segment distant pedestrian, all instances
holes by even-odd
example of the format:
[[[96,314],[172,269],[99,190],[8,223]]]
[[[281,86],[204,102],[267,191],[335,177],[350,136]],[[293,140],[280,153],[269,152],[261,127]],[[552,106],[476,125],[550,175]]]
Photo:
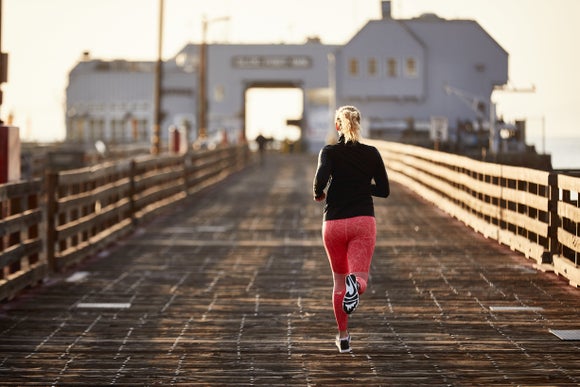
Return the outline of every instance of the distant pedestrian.
[[[259,153],[259,157],[260,165],[264,165],[266,148],[266,145],[269,140],[260,133],[255,140],[258,146]]]
[[[376,223],[372,196],[387,198],[390,190],[386,169],[378,150],[374,147],[360,143],[361,117],[359,110],[353,106],[342,106],[335,112],[335,126],[339,136],[338,144],[326,145],[319,153],[318,164],[313,184],[314,200],[321,202],[325,200],[322,231],[324,245],[333,275],[333,307],[338,329],[335,343],[341,353],[350,352],[350,335],[348,331],[348,317],[358,306],[359,296],[365,292],[369,276],[369,272],[376,241]],[[328,185],[327,193],[323,192]]]

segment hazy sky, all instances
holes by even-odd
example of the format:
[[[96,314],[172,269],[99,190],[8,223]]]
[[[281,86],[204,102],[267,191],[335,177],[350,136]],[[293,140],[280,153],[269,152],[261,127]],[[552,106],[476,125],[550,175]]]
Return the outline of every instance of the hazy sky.
[[[0,112],[3,120],[12,112],[15,125],[20,126],[22,139],[47,140],[64,138],[65,89],[69,72],[79,60],[83,51],[89,51],[95,59],[156,60],[159,0],[3,0],[2,51],[9,53],[9,83],[3,85],[4,99]],[[474,19],[509,53],[509,78],[514,87],[523,89],[535,84],[535,93],[494,93],[498,110],[506,119],[528,118],[528,136],[540,136],[543,121],[548,136],[580,136],[580,73],[577,69],[580,59],[577,40],[580,36],[580,0],[392,0],[392,17],[405,19],[429,12],[448,19]],[[210,19],[229,16],[230,20],[211,24],[208,33],[208,41],[236,43],[303,43],[308,36],[319,36],[326,44],[344,44],[370,19],[380,19],[380,0],[165,0],[165,24],[163,40],[163,56],[169,59],[188,42],[200,42],[202,15]]]

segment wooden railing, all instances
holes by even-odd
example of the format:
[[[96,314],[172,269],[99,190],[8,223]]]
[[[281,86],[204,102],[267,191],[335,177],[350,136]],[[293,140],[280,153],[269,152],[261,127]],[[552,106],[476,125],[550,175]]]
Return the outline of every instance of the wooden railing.
[[[136,225],[155,215],[161,210],[217,182],[248,165],[250,160],[247,146],[234,146],[194,152],[185,156],[144,156],[73,170],[47,173],[45,181],[45,191],[40,180],[28,182],[0,185],[0,268],[0,300],[10,298],[19,291],[42,280],[48,273],[64,269],[96,253],[121,236],[134,230]],[[44,197],[44,206],[38,205]],[[47,215],[42,217],[43,207]]]
[[[574,177],[563,175],[557,175],[558,199],[555,210],[559,221],[555,237],[557,238],[560,248],[554,256],[553,264],[556,272],[570,279],[571,283],[579,287],[580,283],[579,265],[580,261],[580,177]]]
[[[186,156],[145,156],[70,171],[46,174],[45,192],[40,180],[0,185],[0,300],[11,297],[25,287],[41,281],[50,272],[66,268],[95,253],[162,209],[220,180],[249,164],[249,154],[245,145],[192,153]],[[498,241],[534,260],[538,268],[554,271],[566,277],[576,287],[580,282],[580,211],[579,206],[580,178],[554,173],[481,162],[459,156],[406,145],[377,141],[366,141],[378,148],[384,158],[391,179],[403,184],[482,234]]]
[[[580,238],[579,234],[580,214],[578,195],[580,191],[580,178],[549,172],[482,162],[465,157],[402,144],[370,140],[366,142],[376,147],[382,154],[391,179],[403,184],[486,237],[494,239],[536,261],[536,267],[542,270],[551,270],[566,277],[574,287],[580,285]]]
[[[42,211],[40,207],[41,191],[42,186],[40,180],[18,183],[0,184],[0,300],[12,297],[24,288],[39,282],[47,275],[47,261],[44,253],[41,233],[42,223]]]

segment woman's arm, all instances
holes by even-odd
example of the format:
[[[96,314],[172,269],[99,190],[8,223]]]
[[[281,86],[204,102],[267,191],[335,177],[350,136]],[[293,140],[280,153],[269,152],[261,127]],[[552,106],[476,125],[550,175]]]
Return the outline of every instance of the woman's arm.
[[[326,146],[319,152],[318,164],[316,172],[313,183],[313,196],[316,201],[321,201],[325,199],[325,195],[324,190],[328,183],[330,177],[331,169],[331,165],[330,160],[328,156],[328,150]]]
[[[390,187],[386,169],[383,162],[382,158],[379,152],[375,148],[377,160],[377,165],[375,174],[373,177],[374,182],[376,183],[371,185],[371,193],[373,196],[387,198],[390,194]]]

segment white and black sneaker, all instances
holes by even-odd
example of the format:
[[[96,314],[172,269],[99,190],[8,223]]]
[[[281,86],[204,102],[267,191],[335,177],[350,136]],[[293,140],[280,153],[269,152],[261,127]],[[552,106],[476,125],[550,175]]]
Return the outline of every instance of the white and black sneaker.
[[[350,341],[351,339],[349,334],[346,338],[339,338],[341,337],[337,334],[336,338],[335,343],[340,353],[344,353],[351,352]]]
[[[349,274],[351,275],[346,276],[345,281],[346,287],[346,291],[345,295],[343,299],[343,309],[346,314],[350,314],[355,311],[359,303],[359,286],[356,280],[356,276],[353,274]]]

